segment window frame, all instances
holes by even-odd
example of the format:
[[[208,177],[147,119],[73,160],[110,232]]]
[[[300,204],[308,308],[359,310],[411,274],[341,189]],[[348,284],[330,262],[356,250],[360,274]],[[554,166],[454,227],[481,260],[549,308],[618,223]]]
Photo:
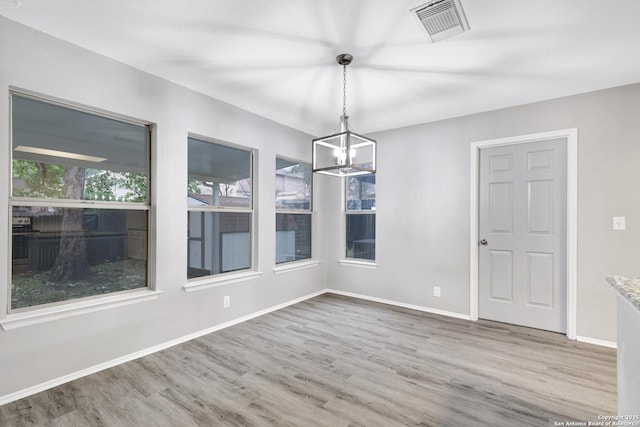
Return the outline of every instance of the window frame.
[[[377,203],[375,208],[367,210],[355,209],[349,209],[348,196],[348,188],[350,178],[358,179],[359,175],[353,177],[344,177],[342,188],[343,194],[344,212],[343,243],[343,258],[339,260],[339,264],[344,264],[367,267],[371,268],[377,266],[377,259],[378,255],[377,250],[374,249],[375,252],[374,259],[361,258],[351,257],[347,256],[347,252],[348,216],[353,215],[374,215],[374,223],[376,223]],[[376,187],[376,203],[377,201],[377,186]],[[377,185],[377,177],[376,178],[376,183],[373,185]],[[377,238],[375,240],[377,244]]]
[[[152,141],[155,127],[153,123],[93,107],[83,104],[10,86],[8,93],[9,124],[8,157],[8,206],[9,212],[7,224],[8,246],[7,291],[6,318],[2,323],[3,329],[8,329],[7,324],[14,322],[19,326],[41,323],[49,318],[58,318],[86,312],[89,307],[98,307],[102,305],[117,306],[128,299],[145,301],[158,295],[153,278],[154,264],[154,242],[150,231],[154,226],[154,215],[152,209],[155,183],[152,168]],[[127,290],[92,295],[13,309],[11,301],[11,294],[13,279],[13,231],[12,226],[13,208],[18,206],[70,208],[83,209],[103,209],[129,211],[146,211],[147,228],[146,233],[146,286]],[[24,98],[91,115],[145,128],[147,193],[145,202],[128,202],[27,197],[13,197],[13,96]],[[29,318],[26,322],[21,318]]]
[[[277,201],[274,197],[275,215],[276,222],[274,226],[274,233],[277,233],[277,214],[305,215],[309,215],[310,233],[310,257],[277,263],[277,237],[274,246],[274,264],[276,270],[282,270],[288,267],[294,268],[299,264],[304,264],[313,262],[315,254],[314,246],[315,242],[314,229],[315,220],[314,209],[314,188],[312,167],[311,162],[303,161],[285,156],[275,155],[276,164],[276,168],[274,172],[274,177],[276,177],[278,159],[290,162],[293,164],[302,164],[309,167],[310,186],[309,191],[309,208],[304,210],[298,209],[279,209],[277,206]]]
[[[187,201],[187,227],[186,231],[187,243],[187,253],[186,266],[188,272],[189,264],[189,212],[220,213],[249,213],[250,235],[249,268],[189,278],[187,273],[186,283],[182,288],[187,292],[198,290],[233,282],[250,279],[261,275],[257,270],[257,211],[256,207],[257,203],[256,166],[257,150],[252,147],[227,142],[222,140],[193,133],[188,133],[187,140],[187,183],[189,179],[188,154],[188,142],[190,138],[201,142],[223,146],[248,152],[250,161],[249,168],[251,187],[250,207],[237,207],[204,205],[200,206],[192,205]]]

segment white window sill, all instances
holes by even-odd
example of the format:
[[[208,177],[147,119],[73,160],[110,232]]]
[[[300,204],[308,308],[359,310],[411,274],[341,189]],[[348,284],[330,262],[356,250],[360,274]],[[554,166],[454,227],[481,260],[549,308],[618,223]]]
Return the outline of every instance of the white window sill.
[[[5,330],[9,330],[66,318],[87,313],[91,313],[99,311],[157,299],[161,291],[151,290],[145,290],[135,291],[112,295],[76,302],[62,303],[58,305],[11,314],[0,322],[0,326]]]
[[[363,268],[376,269],[378,265],[374,262],[370,261],[364,261],[352,259],[344,259],[342,260],[338,260],[338,263],[342,265],[357,267]]]
[[[247,271],[249,272],[234,273],[217,276],[209,276],[205,278],[192,280],[183,285],[183,290],[187,293],[224,285],[249,280],[260,277],[263,272],[253,271]]]
[[[321,261],[313,260],[303,260],[305,261],[290,262],[276,265],[273,270],[276,275],[291,271],[314,267],[319,265]]]

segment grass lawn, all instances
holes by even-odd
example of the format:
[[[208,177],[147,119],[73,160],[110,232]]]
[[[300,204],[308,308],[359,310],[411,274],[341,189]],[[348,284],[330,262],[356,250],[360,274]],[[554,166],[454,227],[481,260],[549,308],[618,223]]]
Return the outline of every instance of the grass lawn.
[[[93,275],[90,279],[66,283],[56,283],[48,281],[48,271],[37,273],[17,273],[12,276],[11,309],[17,309],[68,300],[145,287],[147,283],[146,272],[146,260],[128,259],[103,263],[90,267]]]

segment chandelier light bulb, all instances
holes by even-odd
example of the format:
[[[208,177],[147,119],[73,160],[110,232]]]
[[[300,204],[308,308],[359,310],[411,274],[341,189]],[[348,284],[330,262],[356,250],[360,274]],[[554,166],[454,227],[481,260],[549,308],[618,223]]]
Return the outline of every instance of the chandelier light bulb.
[[[334,157],[336,158],[336,165],[342,166],[346,164],[347,155],[345,147],[338,147],[333,150]]]

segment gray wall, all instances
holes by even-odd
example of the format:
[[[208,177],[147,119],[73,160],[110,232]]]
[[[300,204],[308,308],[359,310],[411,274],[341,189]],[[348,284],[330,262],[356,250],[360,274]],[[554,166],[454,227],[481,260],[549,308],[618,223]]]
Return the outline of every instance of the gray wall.
[[[321,247],[322,265],[274,276],[275,239],[274,178],[275,155],[309,160],[311,137],[2,18],[0,22],[0,107],[0,145],[2,170],[7,170],[10,144],[7,129],[9,85],[157,123],[154,157],[157,190],[153,208],[156,215],[156,288],[163,292],[157,300],[0,332],[0,397],[321,290],[326,287],[461,314],[469,313],[469,144],[474,141],[575,127],[579,128],[578,279],[578,335],[615,342],[615,295],[603,279],[608,274],[638,275],[640,220],[639,182],[635,169],[640,159],[638,107],[640,84],[379,133],[379,159],[377,217],[377,270],[337,264],[343,253],[344,222],[341,181],[330,177],[316,177],[317,244]],[[186,140],[188,131],[259,149],[258,267],[262,277],[189,294],[184,293],[186,257]],[[0,174],[0,224],[8,224],[9,172]],[[0,227],[0,277],[8,278],[8,227]],[[6,316],[8,279],[0,282],[0,320]],[[611,216],[627,216],[627,232],[617,232],[611,230]],[[222,295],[232,295],[232,308],[222,311]],[[442,287],[442,298],[431,297],[434,284]]]
[[[0,330],[0,397],[138,351],[322,290],[326,282],[320,266],[274,275],[275,245],[275,155],[310,161],[310,136],[233,107],[15,23],[0,17],[0,171],[0,286],[0,321],[6,316],[8,280],[8,196],[9,182],[8,87],[13,86],[145,120],[158,124],[153,151],[157,189],[153,209],[156,215],[156,262],[152,264],[156,276],[155,287],[163,292],[157,300],[115,308],[7,331]],[[187,132],[208,136],[258,149],[258,268],[264,274],[259,278],[186,294],[181,288],[186,281],[186,223]],[[222,310],[222,295],[231,295],[232,308]]]
[[[637,171],[640,160],[640,118],[639,114],[640,84],[606,90],[378,133],[371,136],[378,140],[379,164],[377,178],[377,270],[340,265],[336,262],[342,254],[341,187],[338,181],[327,182],[324,192],[325,209],[331,209],[331,214],[325,216],[324,228],[337,230],[326,243],[324,259],[331,267],[328,283],[329,288],[461,314],[469,314],[469,226],[470,142],[578,127],[578,173],[577,336],[616,342],[615,296],[604,280],[608,274],[640,275],[640,180]],[[612,231],[612,216],[627,216],[627,231]],[[442,295],[439,299],[432,296],[435,285],[442,287]]]

